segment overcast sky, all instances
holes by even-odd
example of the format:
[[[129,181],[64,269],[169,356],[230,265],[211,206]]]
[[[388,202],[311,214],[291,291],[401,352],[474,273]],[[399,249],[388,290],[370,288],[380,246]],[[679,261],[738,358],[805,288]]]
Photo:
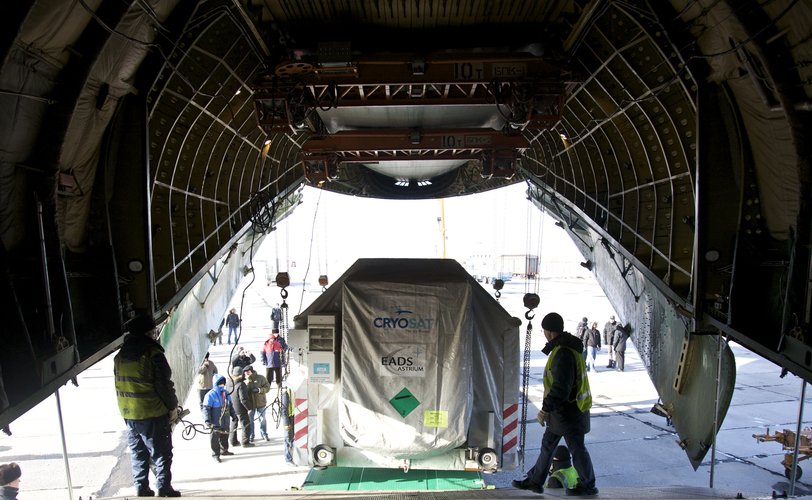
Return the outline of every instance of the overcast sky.
[[[303,273],[310,255],[310,277],[328,273],[334,280],[357,259],[364,257],[390,257],[441,258],[444,252],[440,219],[444,216],[446,233],[445,256],[462,262],[472,255],[540,254],[542,261],[583,260],[564,230],[555,226],[551,218],[544,215],[526,200],[524,182],[484,193],[438,200],[404,201],[372,199],[342,195],[307,187],[304,191],[303,203],[267,237],[256,258],[278,262],[281,270],[288,268],[294,281],[299,270]],[[539,234],[543,234],[543,245],[539,247]]]

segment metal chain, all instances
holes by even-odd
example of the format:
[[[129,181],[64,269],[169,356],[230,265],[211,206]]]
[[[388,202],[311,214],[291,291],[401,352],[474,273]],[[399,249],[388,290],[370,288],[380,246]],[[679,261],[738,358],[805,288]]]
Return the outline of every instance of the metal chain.
[[[280,333],[286,346],[288,341],[289,319],[289,308],[287,303],[283,301],[281,306],[282,310],[282,319],[280,325]],[[288,353],[286,348],[281,354],[281,358],[283,366],[283,381],[287,380],[290,371],[288,359]]]
[[[531,352],[532,330],[533,332],[532,320],[535,314],[534,309],[540,304],[540,297],[534,293],[526,293],[523,299],[524,306],[528,309],[525,315],[527,322],[524,350],[523,355],[522,378],[522,405],[520,427],[519,460],[519,464],[520,470],[524,470],[527,419],[527,410],[529,403],[529,381]]]
[[[529,321],[527,326],[523,356],[522,375],[522,388],[521,392],[522,398],[522,404],[520,422],[519,449],[519,469],[523,471],[525,462],[525,453],[527,418],[529,383],[530,359],[532,331],[532,322]]]

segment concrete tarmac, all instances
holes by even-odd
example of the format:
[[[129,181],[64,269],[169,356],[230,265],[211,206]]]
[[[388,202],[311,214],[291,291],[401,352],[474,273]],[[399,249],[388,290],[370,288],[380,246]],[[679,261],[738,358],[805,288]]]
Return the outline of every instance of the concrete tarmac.
[[[790,490],[781,461],[785,450],[776,442],[759,443],[752,435],[786,429],[796,431],[802,380],[790,374],[780,378],[780,368],[734,343],[738,374],[732,402],[717,438],[716,460],[712,468],[710,451],[696,472],[677,443],[678,438],[665,419],[650,412],[658,397],[634,348],[627,352],[626,372],[604,369],[589,375],[593,394],[592,431],[585,440],[594,464],[601,498],[772,498]],[[12,437],[0,436],[0,463],[16,461],[23,471],[19,498],[27,500],[130,498],[134,495],[124,424],[118,413],[113,386],[111,356],[78,376],[79,387],[68,385],[48,399],[11,424]],[[284,465],[282,427],[277,427],[268,408],[270,441],[257,440],[255,448],[232,448],[235,454],[217,463],[211,457],[208,436],[198,433],[202,430],[197,391],[192,390],[184,405],[191,410],[187,425],[174,430],[173,486],[187,498],[207,499],[246,498],[540,498],[538,494],[512,489],[510,480],[522,477],[522,470],[505,471],[483,476],[489,489],[458,492],[311,491],[301,489],[310,469]],[[530,399],[540,405],[545,357],[539,352],[544,343],[539,326],[542,315],[554,309],[562,314],[570,331],[583,314],[603,324],[612,311],[601,290],[592,280],[545,280],[538,290],[532,282],[508,282],[499,301],[526,325],[521,298],[528,291],[538,292],[542,299],[534,325]],[[239,308],[242,301],[243,328],[241,342],[256,355],[270,328],[270,307],[280,301],[278,288],[253,285],[232,303]],[[536,407],[528,408],[525,470],[535,462],[543,429],[535,421]],[[291,286],[288,301],[292,316],[321,292],[317,284],[304,291],[301,286]],[[210,350],[211,358],[224,373],[233,345],[215,345]],[[797,498],[812,494],[812,483],[803,473],[794,490]],[[564,497],[564,491],[546,489],[544,497]],[[60,427],[64,427],[67,460],[63,457]],[[599,366],[607,366],[606,350],[599,353]],[[66,469],[70,471],[73,490],[69,491]],[[803,427],[810,426],[810,418],[803,417]]]

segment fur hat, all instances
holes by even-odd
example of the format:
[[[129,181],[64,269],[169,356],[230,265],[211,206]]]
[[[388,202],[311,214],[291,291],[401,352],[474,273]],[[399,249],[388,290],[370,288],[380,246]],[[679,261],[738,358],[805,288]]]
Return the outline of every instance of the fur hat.
[[[546,315],[542,320],[541,325],[543,329],[559,333],[563,333],[564,329],[564,324],[563,319],[558,313],[552,312]]]
[[[234,377],[238,377],[243,375],[243,368],[239,366],[233,366],[231,369],[231,375]]]
[[[21,470],[18,464],[11,462],[13,463],[4,464],[0,465],[0,485],[6,485],[21,477]]]

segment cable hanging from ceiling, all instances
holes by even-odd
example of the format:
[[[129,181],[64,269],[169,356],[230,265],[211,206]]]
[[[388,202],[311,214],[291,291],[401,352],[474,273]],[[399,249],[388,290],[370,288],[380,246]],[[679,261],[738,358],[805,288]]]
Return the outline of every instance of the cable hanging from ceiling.
[[[308,251],[308,258],[303,279],[302,294],[300,301],[299,311],[300,313],[304,303],[304,295],[306,290],[307,276],[311,267],[313,248],[316,235],[315,227],[318,219],[321,197],[324,190],[320,190],[316,203],[311,224],[311,230],[310,241]],[[326,287],[326,275],[324,275],[325,283],[321,284],[322,276],[319,277],[319,282],[322,287]]]

